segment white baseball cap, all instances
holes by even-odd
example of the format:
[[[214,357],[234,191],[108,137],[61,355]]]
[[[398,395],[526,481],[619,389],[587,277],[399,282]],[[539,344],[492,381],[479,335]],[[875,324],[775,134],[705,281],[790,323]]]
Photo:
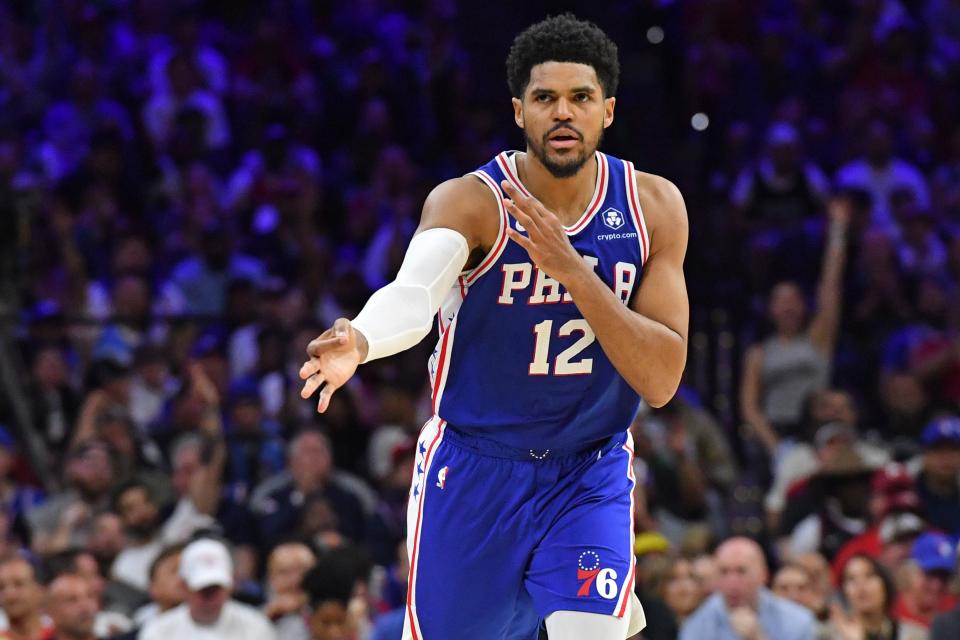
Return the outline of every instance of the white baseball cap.
[[[200,539],[189,544],[183,551],[180,562],[180,575],[184,580],[191,591],[197,591],[212,586],[219,586],[229,589],[233,587],[233,564],[229,551],[223,543],[212,539]]]

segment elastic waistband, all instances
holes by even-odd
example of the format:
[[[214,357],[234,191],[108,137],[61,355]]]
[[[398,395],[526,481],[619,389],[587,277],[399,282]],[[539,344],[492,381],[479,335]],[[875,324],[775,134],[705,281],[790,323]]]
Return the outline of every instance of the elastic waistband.
[[[576,457],[586,455],[604,455],[626,443],[627,432],[618,433],[608,438],[577,444],[567,447],[559,447],[535,449],[514,447],[485,437],[467,433],[448,423],[444,430],[444,441],[485,456],[528,462],[549,461],[567,457]]]

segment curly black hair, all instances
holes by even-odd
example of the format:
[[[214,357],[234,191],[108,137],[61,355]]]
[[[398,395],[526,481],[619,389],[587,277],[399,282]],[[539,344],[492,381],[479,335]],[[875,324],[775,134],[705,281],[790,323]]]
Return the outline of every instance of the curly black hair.
[[[508,84],[513,97],[522,98],[530,79],[530,72],[533,66],[548,61],[583,63],[594,68],[605,97],[615,96],[619,79],[618,51],[616,44],[594,23],[576,18],[572,13],[566,13],[556,16],[551,16],[530,26],[515,38],[506,61]]]

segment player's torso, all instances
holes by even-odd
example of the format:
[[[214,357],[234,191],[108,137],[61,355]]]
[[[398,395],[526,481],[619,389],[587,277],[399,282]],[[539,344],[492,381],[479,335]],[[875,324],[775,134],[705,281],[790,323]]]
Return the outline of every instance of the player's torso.
[[[539,448],[569,446],[606,437],[627,428],[637,407],[638,397],[615,370],[569,294],[559,283],[538,269],[523,248],[506,238],[504,225],[517,229],[517,222],[500,209],[501,229],[493,248],[477,268],[463,275],[439,312],[440,339],[430,363],[434,394],[434,411],[453,426],[514,446]],[[649,244],[631,164],[598,152],[597,179],[593,198],[579,220],[565,229],[572,244],[592,267],[598,278],[626,305],[639,284]],[[501,197],[500,180],[507,179],[520,189],[513,153],[503,153],[473,173]]]

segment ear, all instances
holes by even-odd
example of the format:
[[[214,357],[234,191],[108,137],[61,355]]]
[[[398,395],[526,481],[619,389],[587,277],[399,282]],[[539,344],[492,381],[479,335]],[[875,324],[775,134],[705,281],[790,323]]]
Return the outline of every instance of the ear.
[[[514,110],[514,116],[515,122],[520,129],[524,129],[523,105],[522,101],[516,97],[512,98],[512,103]]]
[[[616,98],[614,97],[604,99],[604,128],[608,128],[613,123]]]

